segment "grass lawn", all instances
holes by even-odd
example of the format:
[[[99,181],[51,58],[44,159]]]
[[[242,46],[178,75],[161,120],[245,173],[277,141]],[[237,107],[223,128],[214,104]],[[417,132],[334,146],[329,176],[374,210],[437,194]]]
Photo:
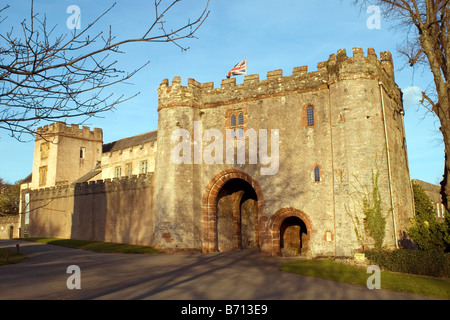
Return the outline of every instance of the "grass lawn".
[[[366,286],[368,278],[372,275],[367,273],[365,268],[359,268],[328,260],[295,260],[284,263],[280,268],[280,270],[293,273],[336,281],[348,283],[357,285]],[[444,299],[450,299],[450,279],[446,278],[436,278],[381,271],[381,289],[396,291]]]
[[[10,264],[14,264],[19,262],[22,261],[27,258],[27,256],[19,253],[18,255],[16,252],[16,250],[0,249],[0,266]],[[6,254],[5,250],[8,250],[8,262],[5,261]]]
[[[147,246],[132,245],[115,243],[90,241],[69,239],[43,238],[22,238],[18,240],[39,242],[42,243],[67,247],[72,248],[85,250],[106,253],[117,253],[140,254],[154,254],[161,253],[160,251],[151,247]]]

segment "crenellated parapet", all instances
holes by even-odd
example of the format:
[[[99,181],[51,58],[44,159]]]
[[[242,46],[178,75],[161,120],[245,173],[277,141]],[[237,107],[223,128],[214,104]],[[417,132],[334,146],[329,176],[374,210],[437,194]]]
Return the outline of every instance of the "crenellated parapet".
[[[146,174],[134,175],[130,177],[123,177],[119,179],[107,179],[74,184],[61,185],[47,188],[35,189],[30,191],[32,201],[33,200],[43,200],[67,197],[69,197],[114,192],[116,192],[146,188],[150,187],[152,185],[153,173]]]
[[[332,54],[327,61],[317,63],[317,71],[309,71],[307,66],[294,67],[291,75],[284,76],[282,70],[269,71],[265,80],[260,80],[257,74],[245,76],[242,84],[236,84],[236,78],[223,79],[219,88],[214,88],[214,82],[200,83],[193,79],[188,79],[188,86],[181,86],[181,77],[175,77],[170,85],[168,79],[163,80],[158,90],[159,94],[159,110],[172,107],[193,107],[202,109],[249,99],[260,99],[266,97],[271,97],[289,92],[305,92],[326,89],[337,81],[352,79],[378,79],[391,91],[398,91],[394,77],[394,68],[391,53],[387,51],[380,53],[380,59],[376,54],[374,49],[369,49],[366,56],[361,48],[353,48],[353,56],[347,56],[346,49],[341,49],[336,54]]]
[[[64,122],[57,122],[37,128],[36,135],[36,140],[43,139],[47,139],[51,138],[55,136],[65,136],[87,140],[94,141],[103,141],[103,134],[102,129],[98,128],[94,128],[93,130],[86,126],[82,126],[81,128],[76,124],[72,124],[69,126]]]
[[[348,56],[345,49],[338,50],[337,54],[331,54],[326,64],[331,81],[353,75],[364,77],[372,76],[377,78],[387,85],[395,85],[394,67],[391,53],[389,51],[381,52],[379,59],[373,48],[369,49],[366,56],[361,48],[353,48],[353,56]]]
[[[32,201],[44,200],[51,199],[69,197],[74,195],[74,186],[65,184],[66,185],[59,185],[51,187],[36,189],[31,189],[30,192],[30,196]]]

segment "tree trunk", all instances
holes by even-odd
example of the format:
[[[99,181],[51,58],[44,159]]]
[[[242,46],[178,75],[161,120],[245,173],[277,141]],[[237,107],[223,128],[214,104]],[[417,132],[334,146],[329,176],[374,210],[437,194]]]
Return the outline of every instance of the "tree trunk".
[[[448,170],[450,167],[450,163],[448,159],[447,150],[445,150],[445,157],[444,172],[443,179],[440,184],[441,184],[441,188],[440,192],[442,200],[444,206],[448,211],[448,202],[447,200],[448,190],[450,190],[450,185],[448,177]]]
[[[450,124],[449,124],[441,119],[441,126],[440,130],[442,131],[445,148],[445,161],[443,179],[441,182],[441,192],[442,202],[445,208],[449,211],[448,203],[448,199],[450,199],[450,177],[448,176],[450,167],[450,129]]]

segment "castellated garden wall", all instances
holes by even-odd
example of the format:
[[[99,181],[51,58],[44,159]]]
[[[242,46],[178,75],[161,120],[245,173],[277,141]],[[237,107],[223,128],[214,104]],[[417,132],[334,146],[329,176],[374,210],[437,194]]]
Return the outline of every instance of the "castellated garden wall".
[[[124,243],[140,245],[149,245],[152,239],[153,227],[152,200],[152,174],[148,174],[119,179],[107,179],[72,185],[67,185],[30,191],[31,195],[30,220],[29,237],[48,237]]]

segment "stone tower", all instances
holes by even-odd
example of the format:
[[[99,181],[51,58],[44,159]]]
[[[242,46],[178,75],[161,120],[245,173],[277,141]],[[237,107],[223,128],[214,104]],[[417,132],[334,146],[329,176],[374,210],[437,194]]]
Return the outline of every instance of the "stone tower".
[[[382,203],[383,213],[386,217],[386,233],[384,243],[391,248],[398,247],[410,217],[414,215],[412,192],[409,173],[403,118],[402,94],[395,82],[392,55],[388,52],[382,52],[379,60],[373,49],[369,49],[366,56],[361,48],[353,48],[353,56],[348,57],[345,50],[338,51],[337,55],[331,55],[327,63],[330,104],[330,126],[332,142],[332,161],[334,185],[333,191],[335,216],[336,255],[346,255],[357,240],[355,232],[355,215],[363,222],[361,197],[372,197],[374,178],[378,175],[378,186]],[[362,227],[359,232],[364,232]]]
[[[200,237],[200,225],[196,222],[200,220],[201,204],[194,199],[201,197],[201,161],[194,165],[194,149],[192,153],[192,165],[179,165],[172,160],[173,147],[176,142],[172,136],[173,132],[182,129],[192,134],[184,138],[190,142],[194,137],[194,133],[201,138],[203,130],[201,126],[195,126],[195,123],[201,120],[201,110],[197,108],[200,91],[195,81],[189,80],[188,87],[181,86],[181,77],[175,77],[169,90],[167,90],[168,81],[166,80],[159,88],[159,105],[164,107],[158,109],[159,113],[156,162],[154,186],[155,211],[155,239],[163,240],[161,246],[169,245],[182,246],[189,248],[195,248],[201,246]],[[202,142],[192,140],[192,147]]]
[[[165,248],[187,248],[200,249],[204,252],[223,251],[245,248],[254,244],[265,254],[280,255],[282,250],[294,243],[300,244],[299,251],[310,256],[332,255],[345,256],[366,245],[372,246],[374,240],[355,232],[355,227],[364,221],[361,195],[370,193],[373,188],[374,177],[378,177],[378,188],[386,221],[384,247],[393,248],[398,247],[409,218],[414,215],[403,122],[402,93],[395,83],[392,58],[389,52],[382,52],[379,59],[372,48],[365,55],[361,48],[354,48],[352,57],[342,50],[317,65],[317,71],[309,72],[307,67],[296,67],[290,76],[284,76],[281,70],[269,71],[265,80],[260,80],[258,75],[247,75],[242,84],[236,84],[236,78],[223,80],[220,88],[214,88],[214,83],[201,83],[189,78],[187,86],[182,86],[180,77],[174,77],[171,86],[166,78],[159,87],[159,102],[158,145],[154,183],[154,245]],[[238,151],[240,141],[244,141],[245,162],[228,161],[226,151],[229,146]],[[268,167],[267,157],[259,152],[264,149],[272,156],[270,166],[279,160],[273,174],[264,174],[262,169]],[[257,142],[258,158],[249,157],[255,145],[250,141]],[[184,160],[180,161],[180,143],[187,147],[182,150]],[[205,156],[212,156],[213,161],[205,160]]]
[[[73,125],[68,126],[62,122],[58,122],[37,129],[35,144],[33,164],[33,170],[31,188],[35,189],[58,185],[69,184],[91,171],[97,163],[101,162],[103,139],[103,135],[102,130],[96,128],[92,131],[87,126],[80,129],[78,125]]]

